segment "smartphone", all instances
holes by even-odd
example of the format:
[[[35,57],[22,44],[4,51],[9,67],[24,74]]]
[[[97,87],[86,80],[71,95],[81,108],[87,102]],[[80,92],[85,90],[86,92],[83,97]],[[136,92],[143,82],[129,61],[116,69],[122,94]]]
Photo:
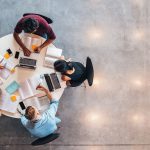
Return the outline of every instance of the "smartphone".
[[[12,51],[10,50],[12,49],[7,49],[7,51],[9,55],[13,55]]]
[[[15,56],[16,59],[20,58],[19,57],[19,53],[20,52],[16,51]]]
[[[20,102],[19,104],[22,110],[25,110],[26,108],[23,102]]]

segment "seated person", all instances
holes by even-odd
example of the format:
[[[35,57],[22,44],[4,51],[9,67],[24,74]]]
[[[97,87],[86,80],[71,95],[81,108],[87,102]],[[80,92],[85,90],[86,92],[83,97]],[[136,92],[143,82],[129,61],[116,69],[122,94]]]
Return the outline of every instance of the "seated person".
[[[38,86],[37,89],[45,92],[50,102],[50,106],[49,106],[48,110],[47,110],[42,114],[37,110],[38,109],[32,106],[28,106],[25,113],[25,114],[26,115],[21,117],[21,121],[23,125],[32,135],[32,136],[40,138],[45,137],[49,135],[55,131],[57,130],[57,123],[61,122],[61,120],[55,116],[58,108],[59,101],[54,99],[53,99],[51,94],[47,89],[42,86]]]
[[[23,43],[19,36],[19,35],[23,30],[25,33],[29,33],[38,35],[43,37],[46,38],[46,41],[41,45],[37,48],[35,50],[36,52],[40,52],[42,48],[43,48],[52,43],[55,39],[56,38],[54,33],[52,29],[45,19],[38,15],[28,15],[20,19],[16,26],[14,30],[14,34],[13,34],[15,39],[20,46],[23,50],[25,56],[30,56],[31,52],[30,50],[26,48],[26,47]]]
[[[54,69],[62,74],[62,80],[66,81],[66,84],[69,86],[77,86],[81,84],[82,84],[82,82],[78,84],[75,83],[79,82],[82,78],[84,78],[85,71],[85,67],[79,62],[72,62],[74,61],[70,62],[72,61],[67,62],[66,60],[57,60],[54,64]]]

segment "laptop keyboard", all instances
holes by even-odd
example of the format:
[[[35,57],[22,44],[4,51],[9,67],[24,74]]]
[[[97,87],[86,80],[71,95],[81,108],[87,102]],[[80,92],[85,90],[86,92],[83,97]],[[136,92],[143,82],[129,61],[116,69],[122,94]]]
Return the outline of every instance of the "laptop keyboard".
[[[50,76],[51,78],[55,89],[57,89],[61,88],[61,86],[58,78],[56,73],[51,73]]]
[[[48,74],[44,74],[45,79],[48,87],[49,91],[54,91],[54,87],[53,86],[49,75]]]
[[[36,66],[36,60],[32,59],[24,58],[21,57],[19,63],[23,65]]]

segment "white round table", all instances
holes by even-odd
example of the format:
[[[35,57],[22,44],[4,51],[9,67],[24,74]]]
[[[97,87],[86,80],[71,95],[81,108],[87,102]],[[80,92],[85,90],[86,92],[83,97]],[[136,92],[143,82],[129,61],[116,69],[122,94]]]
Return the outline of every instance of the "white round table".
[[[4,82],[2,86],[0,86],[0,87],[3,91],[12,81],[22,82],[29,78],[30,77],[39,74],[50,73],[54,72],[54,69],[45,67],[44,68],[43,63],[44,59],[46,50],[48,48],[43,48],[40,54],[32,53],[30,57],[37,60],[37,68],[34,70],[27,69],[23,68],[16,68],[14,73],[6,80]],[[13,36],[13,34],[10,34],[5,36],[1,38],[0,39],[0,54],[3,56],[6,52],[6,50],[10,48],[13,52],[13,55],[17,51],[19,51],[21,56],[25,57],[20,49],[20,47],[15,40]],[[53,98],[59,100],[63,93],[65,86],[65,82],[62,81],[61,84],[61,88],[56,90],[53,93],[52,91]],[[1,110],[1,114],[11,117],[16,118],[20,118],[20,115],[16,109],[16,113],[12,113]],[[20,62],[19,61],[19,59],[14,59],[14,55],[12,56],[9,60],[18,61],[14,63]],[[39,38],[44,41],[45,39],[36,35],[29,35],[38,38]],[[47,47],[55,48],[53,47],[56,47],[52,44]]]

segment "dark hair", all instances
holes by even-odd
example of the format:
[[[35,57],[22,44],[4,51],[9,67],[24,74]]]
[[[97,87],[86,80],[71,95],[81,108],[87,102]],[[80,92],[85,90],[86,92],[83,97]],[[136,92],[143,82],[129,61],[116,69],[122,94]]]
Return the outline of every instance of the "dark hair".
[[[32,106],[28,106],[26,109],[25,113],[25,117],[29,120],[32,120],[34,118],[35,114],[35,110]]]
[[[68,70],[72,70],[73,68],[73,66],[71,62],[67,62],[64,60],[58,60],[56,61],[55,61],[54,65],[54,69],[59,72],[64,73]]]
[[[32,32],[39,27],[39,23],[36,19],[30,18],[26,18],[28,19],[25,19],[23,23],[24,31],[30,33]]]

